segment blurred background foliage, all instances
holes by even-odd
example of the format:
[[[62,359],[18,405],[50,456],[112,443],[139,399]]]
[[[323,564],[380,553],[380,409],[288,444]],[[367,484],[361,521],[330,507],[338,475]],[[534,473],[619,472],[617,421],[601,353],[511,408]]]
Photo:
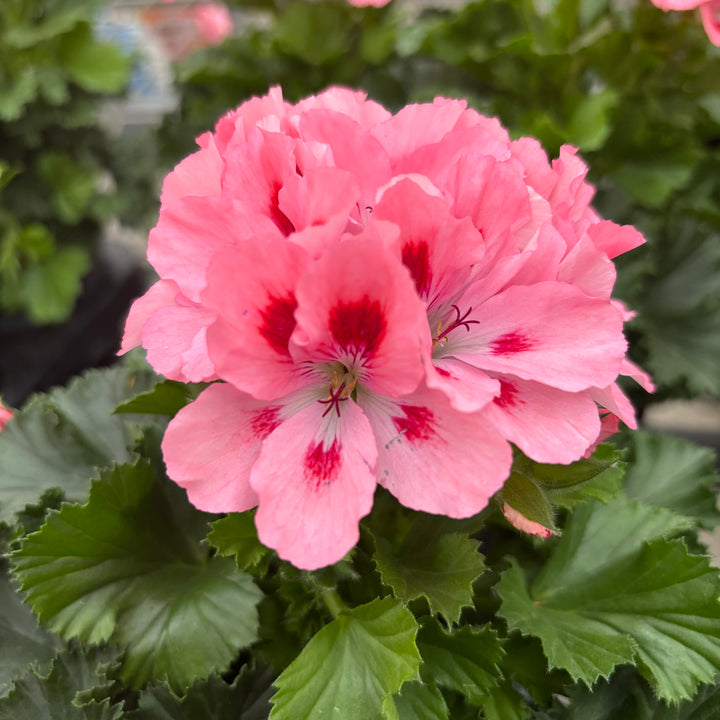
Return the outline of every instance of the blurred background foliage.
[[[136,135],[111,136],[98,125],[98,95],[123,91],[134,58],[96,40],[90,31],[94,15],[105,4],[97,0],[3,0],[0,9],[0,178],[5,187],[0,193],[0,308],[25,312],[36,323],[56,320],[67,311],[87,261],[86,250],[98,224],[114,213],[144,232],[157,202],[157,184],[167,170],[194,149],[193,138],[213,126],[219,115],[277,84],[291,102],[335,83],[360,88],[392,110],[439,95],[462,97],[482,113],[498,116],[514,136],[531,135],[540,139],[552,159],[564,142],[579,146],[597,190],[595,206],[599,213],[620,223],[632,223],[644,233],[649,243],[618,261],[617,295],[639,314],[629,325],[632,358],[652,373],[661,390],[653,396],[638,392],[632,399],[639,405],[675,396],[720,395],[720,49],[709,43],[696,13],[661,12],[647,0],[490,0],[478,2],[394,0],[384,8],[356,8],[341,0],[232,0],[236,31],[223,44],[196,52],[175,65],[175,90],[180,100],[149,141]]]

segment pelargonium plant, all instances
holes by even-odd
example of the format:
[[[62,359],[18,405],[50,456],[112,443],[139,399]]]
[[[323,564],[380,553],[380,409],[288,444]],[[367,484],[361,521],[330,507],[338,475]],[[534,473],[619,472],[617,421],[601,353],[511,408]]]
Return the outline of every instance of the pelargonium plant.
[[[177,166],[164,182],[159,222],[150,235],[148,256],[161,278],[130,311],[123,349],[142,344],[154,369],[173,381],[213,383],[171,421],[162,445],[169,476],[186,490],[193,505],[208,512],[242,512],[258,506],[255,520],[261,541],[298,567],[313,569],[337,562],[359,541],[359,520],[370,512],[378,483],[411,509],[462,519],[480,512],[510,476],[513,443],[535,462],[568,464],[581,458],[622,421],[634,428],[633,411],[616,382],[620,373],[642,376],[625,358],[624,308],[610,298],[615,276],[611,258],[644,242],[637,231],[599,218],[589,205],[593,192],[584,179],[586,168],[569,146],[551,166],[539,145],[527,137],[513,142],[496,120],[485,118],[458,100],[437,99],[431,104],[409,106],[394,116],[361,94],[336,87],[291,107],[278,90],[240,106],[199,139],[200,150]]]
[[[336,87],[291,106],[277,88],[225,115],[164,181],[159,220],[149,237],[148,256],[160,278],[130,309],[119,365],[91,373],[18,409],[0,433],[0,518],[12,581],[0,576],[0,639],[15,650],[0,665],[0,719],[27,720],[41,716],[135,720],[318,720],[588,720],[691,720],[720,710],[720,694],[712,684],[720,668],[720,573],[704,554],[700,530],[719,526],[712,452],[640,431],[620,383],[631,379],[652,390],[650,378],[627,360],[623,325],[632,313],[613,298],[614,258],[644,242],[638,232],[597,216],[582,160],[567,145],[553,162],[531,138],[512,140],[499,122],[443,97],[391,114],[361,93]]]

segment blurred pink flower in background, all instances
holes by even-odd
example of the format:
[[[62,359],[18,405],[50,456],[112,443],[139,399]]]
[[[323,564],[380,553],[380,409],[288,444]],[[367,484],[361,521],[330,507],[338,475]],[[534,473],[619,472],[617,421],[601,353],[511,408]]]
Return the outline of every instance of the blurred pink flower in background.
[[[388,4],[391,0],[348,0],[349,4],[359,7],[371,6],[374,7],[382,7]]]
[[[699,8],[703,24],[706,32],[711,42],[720,47],[720,0],[650,0],[655,6],[665,11],[676,10],[681,11]]]
[[[221,43],[225,38],[232,34],[234,27],[233,19],[228,8],[224,4],[216,3],[204,3],[193,8],[193,14],[198,27],[203,38],[207,43],[213,45]]]
[[[501,124],[450,98],[406,107],[393,115],[361,93],[336,87],[291,106],[276,87],[265,97],[251,99],[219,120],[214,131],[198,137],[199,151],[182,161],[164,181],[159,221],[149,236],[148,257],[161,278],[130,310],[122,350],[141,344],[156,371],[181,382],[214,382],[171,420],[162,445],[168,472],[198,508],[212,512],[243,511],[257,506],[256,523],[261,541],[298,566],[311,569],[338,561],[357,543],[359,520],[370,511],[377,483],[410,508],[459,518],[480,512],[509,476],[513,444],[539,463],[569,463],[582,457],[621,420],[635,428],[634,411],[615,381],[622,373],[648,385],[650,379],[626,360],[622,325],[632,315],[610,296],[616,276],[612,258],[644,242],[637,230],[601,219],[590,206],[594,190],[585,180],[587,168],[568,145],[551,164],[538,142],[526,137],[513,142]]]
[[[14,414],[11,410],[4,406],[0,400],[0,430],[2,430],[7,423],[13,416]]]

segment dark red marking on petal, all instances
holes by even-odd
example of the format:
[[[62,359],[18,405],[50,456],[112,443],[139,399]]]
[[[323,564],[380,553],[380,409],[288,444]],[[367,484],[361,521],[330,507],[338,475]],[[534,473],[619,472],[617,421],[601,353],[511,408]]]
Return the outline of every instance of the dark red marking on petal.
[[[411,242],[402,246],[402,262],[408,268],[415,283],[416,290],[419,296],[426,299],[429,294],[432,278],[432,272],[429,263],[429,252],[427,243],[423,242]]]
[[[441,367],[435,365],[435,369],[438,374],[443,377],[451,377],[451,373],[445,369]]]
[[[535,341],[519,332],[512,331],[497,338],[490,343],[490,350],[493,355],[508,355],[530,350],[535,346]]]
[[[307,482],[317,489],[324,485],[328,485],[336,479],[341,465],[341,447],[336,439],[327,449],[323,444],[310,443],[304,459],[304,476]]]
[[[518,392],[517,386],[510,382],[503,379],[499,379],[500,385],[500,394],[493,399],[493,402],[501,408],[509,408],[523,403],[517,398]]]
[[[254,414],[250,420],[250,426],[251,430],[258,440],[263,440],[280,425],[280,409],[277,407],[269,406]]]
[[[297,306],[297,302],[293,294],[282,299],[270,295],[268,305],[260,313],[262,324],[259,329],[260,333],[274,350],[280,354],[288,355],[288,342],[296,324],[294,316],[294,312]]]
[[[268,210],[269,217],[286,237],[293,233],[296,229],[291,221],[279,208],[279,192],[281,188],[279,183],[275,182],[271,188],[270,199]]]
[[[434,427],[435,426],[433,413],[427,407],[403,405],[402,409],[404,416],[396,417],[392,417],[392,421],[398,431],[403,437],[409,441],[418,440],[428,440],[436,434]]]
[[[386,329],[385,317],[379,302],[365,297],[358,301],[350,302],[341,302],[332,309],[329,316],[329,329],[336,341],[344,351],[357,355],[372,356],[384,338]]]

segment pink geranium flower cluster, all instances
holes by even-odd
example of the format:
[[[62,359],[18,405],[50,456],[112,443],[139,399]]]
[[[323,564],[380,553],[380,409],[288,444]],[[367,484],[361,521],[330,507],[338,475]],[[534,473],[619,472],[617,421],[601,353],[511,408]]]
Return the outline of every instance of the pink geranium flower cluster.
[[[510,474],[512,442],[537,462],[569,463],[582,457],[621,420],[634,427],[633,409],[616,384],[618,373],[647,378],[627,361],[622,327],[628,313],[610,297],[616,274],[611,258],[644,242],[638,231],[603,220],[590,207],[594,189],[585,181],[586,166],[567,145],[551,164],[535,139],[511,140],[499,122],[467,108],[464,101],[439,98],[430,104],[410,105],[394,115],[360,93],[336,87],[294,105],[284,102],[279,88],[243,104],[197,140],[201,149],[180,163],[165,180],[159,221],[149,236],[148,258],[162,278],[131,308],[122,350],[141,344],[155,370],[176,381],[214,382],[171,421],[162,444],[167,470],[198,508],[212,512],[243,511],[257,506],[256,523],[261,541],[301,568],[316,568],[340,560],[357,542],[359,520],[370,511],[378,482],[409,508],[461,518],[481,511]]]
[[[681,11],[699,8],[704,28],[711,42],[720,47],[720,0],[650,0],[655,6],[665,11],[676,10]]]

